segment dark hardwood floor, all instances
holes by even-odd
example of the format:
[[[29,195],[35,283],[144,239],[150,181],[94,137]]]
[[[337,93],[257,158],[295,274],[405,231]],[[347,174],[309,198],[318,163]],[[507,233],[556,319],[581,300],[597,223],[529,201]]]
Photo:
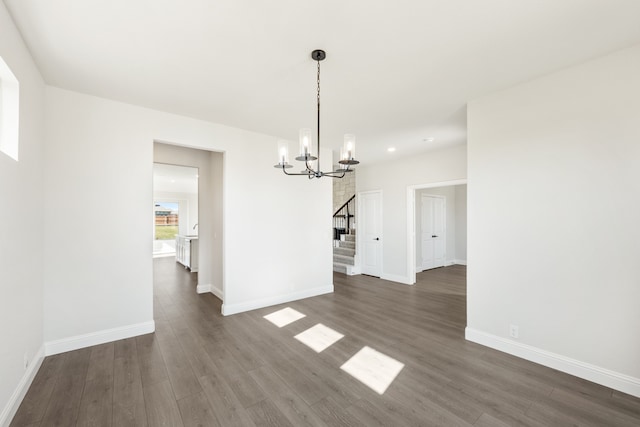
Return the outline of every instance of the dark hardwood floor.
[[[156,333],[46,357],[11,426],[259,426],[431,426],[640,426],[640,399],[465,341],[464,332],[466,321],[466,268],[459,265],[419,273],[417,286],[410,287],[363,276],[334,275],[336,293],[226,317],[220,315],[220,301],[210,294],[195,294],[195,275],[190,275],[171,258],[155,259],[155,307]],[[339,368],[365,345],[405,364],[382,396]],[[320,322],[345,336],[319,354],[293,337]],[[307,316],[280,329],[262,317],[288,306]]]

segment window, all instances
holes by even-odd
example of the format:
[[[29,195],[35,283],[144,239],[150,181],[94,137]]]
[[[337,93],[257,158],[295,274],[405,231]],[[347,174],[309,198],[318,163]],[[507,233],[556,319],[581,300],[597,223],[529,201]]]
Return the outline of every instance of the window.
[[[19,84],[17,80],[6,63],[0,57],[0,151],[17,161],[18,159],[18,149],[19,109]]]

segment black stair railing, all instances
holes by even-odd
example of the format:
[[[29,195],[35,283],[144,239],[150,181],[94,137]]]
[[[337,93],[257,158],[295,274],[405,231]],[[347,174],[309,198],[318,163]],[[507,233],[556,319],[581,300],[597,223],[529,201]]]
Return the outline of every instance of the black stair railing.
[[[333,223],[334,239],[339,241],[342,234],[348,234],[352,224],[352,219],[355,218],[355,194],[346,202],[334,213],[333,218]]]

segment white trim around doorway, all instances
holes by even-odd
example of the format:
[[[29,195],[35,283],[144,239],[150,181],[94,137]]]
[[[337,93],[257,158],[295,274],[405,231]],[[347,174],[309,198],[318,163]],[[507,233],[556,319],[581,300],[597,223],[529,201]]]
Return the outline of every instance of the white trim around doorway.
[[[407,264],[408,280],[404,283],[412,285],[416,283],[416,257],[415,214],[415,198],[416,190],[431,188],[443,187],[461,185],[467,184],[467,179],[456,180],[446,181],[424,184],[413,185],[407,186],[407,205],[406,209],[407,215]]]

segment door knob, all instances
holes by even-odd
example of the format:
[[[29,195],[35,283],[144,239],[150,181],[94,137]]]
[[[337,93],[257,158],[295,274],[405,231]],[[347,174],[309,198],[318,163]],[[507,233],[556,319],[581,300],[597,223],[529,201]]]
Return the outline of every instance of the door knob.
[[[379,238],[375,238],[374,240],[379,241],[380,239]]]
[[[430,237],[434,238],[439,237],[437,235],[433,235]]]

